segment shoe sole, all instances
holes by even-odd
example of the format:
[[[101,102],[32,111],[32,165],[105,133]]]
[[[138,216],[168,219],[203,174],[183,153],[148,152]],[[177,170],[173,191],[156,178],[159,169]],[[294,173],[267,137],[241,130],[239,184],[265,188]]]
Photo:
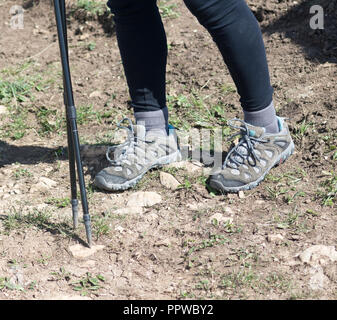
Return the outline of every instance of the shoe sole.
[[[258,186],[264,179],[271,169],[283,163],[294,153],[295,147],[293,141],[291,141],[291,142],[287,149],[280,154],[280,155],[274,163],[274,164],[270,166],[260,178],[248,184],[242,186],[236,187],[225,187],[222,183],[222,182],[214,179],[210,179],[209,184],[209,186],[219,191],[226,193],[236,193],[240,191],[253,189],[254,188]]]
[[[169,163],[180,161],[182,157],[180,152],[179,150],[174,153],[173,153],[166,157],[161,158],[149,167],[146,170],[136,177],[123,183],[124,184],[114,184],[106,182],[106,180],[101,176],[96,176],[94,181],[94,185],[99,188],[102,189],[109,191],[116,191],[129,189],[135,186],[149,170],[160,167],[163,165],[171,164]]]

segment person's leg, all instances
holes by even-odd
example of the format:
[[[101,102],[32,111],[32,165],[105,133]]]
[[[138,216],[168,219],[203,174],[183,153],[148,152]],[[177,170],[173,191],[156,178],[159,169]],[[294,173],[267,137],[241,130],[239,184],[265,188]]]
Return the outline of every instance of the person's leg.
[[[244,0],[184,0],[185,4],[212,36],[220,51],[236,85],[244,113],[244,121],[235,119],[229,122],[230,126],[239,130],[241,138],[237,144],[230,150],[221,168],[214,168],[207,183],[212,187],[223,192],[236,192],[256,187],[264,178],[271,168],[287,159],[293,153],[294,145],[287,126],[283,119],[277,117],[272,98],[273,90],[271,86],[265,50],[261,32],[257,22],[254,16]]]
[[[185,4],[203,26],[208,30],[219,49],[235,83],[237,88],[244,113],[245,121],[251,124],[265,127],[268,132],[277,132],[278,128],[274,106],[272,97],[273,93],[273,89],[270,83],[269,73],[264,44],[259,26],[256,19],[244,0],[184,0]]]
[[[110,0],[108,4],[115,16],[116,28],[118,43],[126,76],[137,126],[133,125],[130,119],[127,127],[119,125],[128,131],[128,140],[114,149],[108,148],[107,157],[112,165],[103,169],[96,175],[94,183],[97,187],[107,190],[122,190],[130,188],[137,184],[138,182],[148,170],[179,160],[181,156],[175,136],[172,131],[168,132],[168,113],[166,105],[165,80],[167,53],[167,40],[157,5],[155,0]],[[110,154],[113,149],[114,156],[110,158]]]
[[[167,55],[167,42],[165,32],[157,5],[155,0],[109,0],[108,5],[114,15],[118,43],[120,51],[131,98],[131,102],[137,123],[144,123],[148,131],[154,130],[158,133],[166,134],[168,117],[166,102],[165,79]]]

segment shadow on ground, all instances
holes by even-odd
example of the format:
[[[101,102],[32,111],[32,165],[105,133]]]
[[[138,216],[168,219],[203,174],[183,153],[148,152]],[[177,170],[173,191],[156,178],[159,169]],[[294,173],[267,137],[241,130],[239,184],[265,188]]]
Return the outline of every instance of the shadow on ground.
[[[337,63],[337,1],[323,0],[304,0],[297,5],[286,11],[279,19],[274,22],[268,23],[268,16],[274,14],[273,10],[267,9],[260,7],[253,11],[259,22],[263,22],[261,28],[263,33],[270,35],[276,33],[282,33],[284,37],[289,39],[303,48],[303,52],[306,58],[321,63]],[[315,30],[310,27],[310,20],[315,17],[315,13],[310,13],[310,8],[315,5],[322,6],[324,13],[324,29],[317,29]]]
[[[23,146],[16,146],[0,140],[0,167],[14,163],[29,164],[35,164],[43,162],[48,163],[52,163],[57,159],[56,155],[59,155],[60,158],[64,158],[64,152],[61,147],[55,148],[56,149],[38,146],[29,146],[31,145]]]

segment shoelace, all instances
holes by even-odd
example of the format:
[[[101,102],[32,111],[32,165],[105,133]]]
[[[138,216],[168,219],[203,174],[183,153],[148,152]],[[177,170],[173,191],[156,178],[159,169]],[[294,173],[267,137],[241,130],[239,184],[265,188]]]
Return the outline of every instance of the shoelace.
[[[228,121],[228,125],[232,128],[241,130],[239,132],[231,136],[228,140],[231,140],[240,134],[241,137],[238,144],[231,149],[226,158],[223,164],[223,168],[228,167],[233,169],[237,169],[241,165],[243,164],[246,158],[251,166],[255,166],[257,161],[259,161],[259,158],[256,153],[254,147],[256,143],[265,143],[269,141],[264,139],[255,138],[248,127],[248,126],[244,121],[240,119],[235,118]],[[235,121],[241,123],[241,126],[234,125]],[[250,159],[253,159],[254,163],[250,163]],[[248,152],[243,153],[244,149]],[[234,164],[235,166],[231,165]]]
[[[118,157],[118,159],[111,159],[109,155],[111,151],[115,150],[116,146],[112,146],[108,147],[106,154],[106,157],[109,162],[114,166],[121,166],[123,162],[127,161],[128,156],[131,154],[135,154],[135,148],[140,145],[137,144],[140,142],[149,143],[153,142],[145,139],[141,139],[140,137],[136,136],[135,135],[134,126],[132,122],[129,118],[124,118],[116,124],[118,128],[126,130],[128,135],[127,136],[127,141],[117,146],[117,147],[120,151],[121,152]],[[126,121],[128,122],[129,126],[125,126],[121,125]]]

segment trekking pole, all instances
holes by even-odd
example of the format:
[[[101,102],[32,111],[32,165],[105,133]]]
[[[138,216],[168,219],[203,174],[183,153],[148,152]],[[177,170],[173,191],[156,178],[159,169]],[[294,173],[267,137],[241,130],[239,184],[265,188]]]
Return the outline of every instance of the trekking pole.
[[[87,239],[89,247],[91,247],[91,239],[92,241],[90,216],[88,210],[88,205],[82,164],[80,152],[80,146],[77,125],[76,109],[74,103],[70,71],[68,53],[67,28],[66,17],[65,0],[54,0],[54,8],[58,35],[63,75],[64,97],[64,103],[66,108],[68,151],[71,189],[73,221],[74,228],[76,228],[78,224],[78,205],[76,179],[76,166],[79,183],[83,213],[83,218],[85,226]]]

